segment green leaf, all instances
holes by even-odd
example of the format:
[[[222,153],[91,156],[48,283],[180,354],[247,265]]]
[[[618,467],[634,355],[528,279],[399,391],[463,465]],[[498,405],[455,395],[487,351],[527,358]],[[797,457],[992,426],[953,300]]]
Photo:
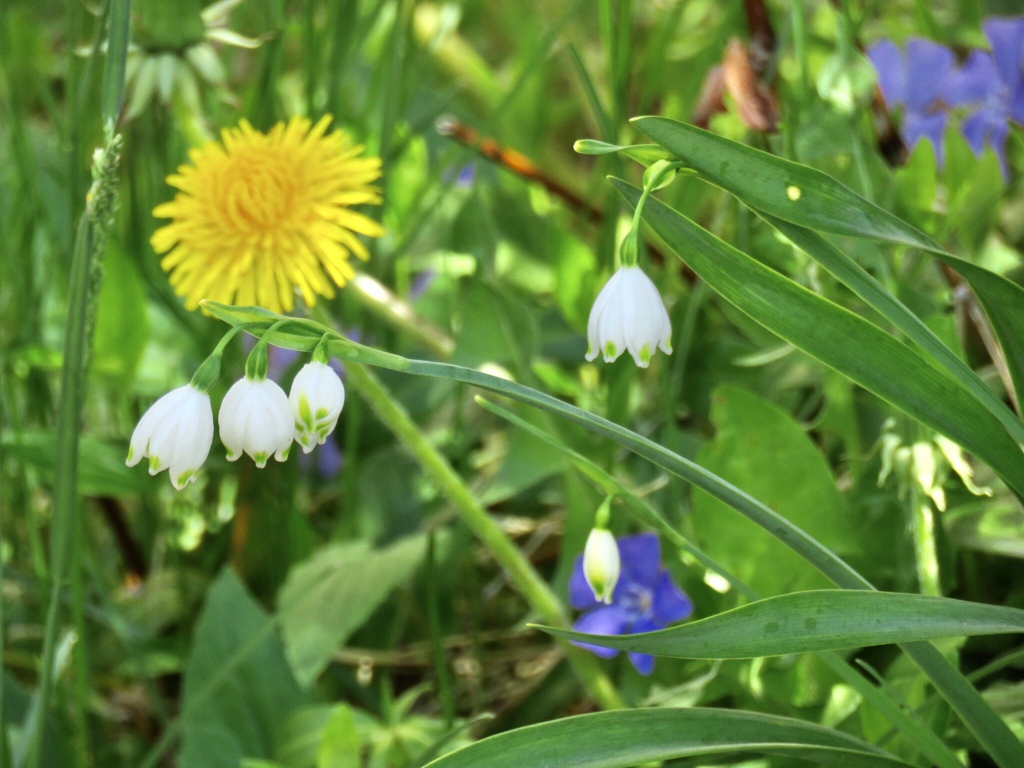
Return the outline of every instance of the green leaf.
[[[647,165],[663,160],[669,159],[669,155],[656,144],[630,145],[617,145],[593,139],[582,139],[575,142],[573,148],[577,153],[585,155],[601,155],[621,153],[638,162]]]
[[[149,335],[145,289],[134,265],[116,243],[110,243],[104,262],[105,275],[99,295],[93,346],[93,372],[124,382],[133,376],[141,358]]]
[[[215,768],[238,765],[243,758],[274,759],[280,724],[305,700],[287,665],[273,619],[258,606],[232,571],[226,568],[210,589],[198,620],[190,657],[184,678],[182,727],[184,740],[178,762],[191,768]]]
[[[687,166],[698,172],[704,179],[729,192],[755,209],[814,230],[901,244],[941,252],[941,248],[925,235],[822,172],[807,166],[775,156],[693,126],[661,117],[639,117],[632,120],[635,125]]]
[[[773,332],[870,391],[957,442],[991,466],[1018,495],[1024,496],[1024,455],[995,416],[956,381],[927,362],[920,353],[898,341],[868,321],[801,286],[727,244],[653,197],[647,200],[643,219],[700,278],[736,307]],[[618,179],[613,183],[632,205],[640,198],[640,190]]]
[[[701,708],[681,709],[660,708],[611,711],[572,717],[517,729],[490,737],[429,763],[427,768],[521,768],[525,766],[543,766],[547,768],[618,768],[697,755],[750,753],[784,756],[845,768],[866,768],[904,766],[908,764],[852,736],[814,724],[790,718],[744,712]]]
[[[962,384],[999,419],[1014,438],[1024,443],[1024,425],[999,397],[983,383],[970,367],[934,334],[921,320],[854,261],[822,236],[812,231],[762,213],[762,218],[870,305],[931,357],[939,365]],[[974,279],[983,283],[989,273],[981,270],[984,274],[975,274]],[[992,285],[992,292],[1003,290],[1002,283]],[[1024,354],[1019,364],[1024,365]],[[966,271],[979,269],[972,266]]]
[[[1003,277],[951,255],[924,234],[820,171],[767,153],[686,124],[659,117],[634,118],[637,126],[687,166],[695,170],[707,181],[727,191],[752,208],[788,222],[817,231],[878,240],[887,243],[917,247],[933,253],[943,263],[963,276],[971,286],[988,315],[1005,353],[1019,401],[1024,403],[1024,289]]]
[[[834,650],[953,637],[1024,632],[1024,610],[923,595],[850,590],[817,590],[772,597],[701,620],[654,632],[632,635],[606,636],[542,627],[544,631],[559,637],[617,649],[680,658],[725,659],[749,658]]]
[[[279,594],[279,610],[287,659],[301,685],[307,686],[313,682],[327,664],[336,648],[364,623],[394,588],[406,581],[424,558],[426,537],[419,535],[404,539],[384,549],[372,550],[361,544],[338,544],[323,549],[292,570]]]
[[[99,440],[93,437],[84,436],[79,439],[78,452],[79,457],[78,492],[88,496],[123,496],[143,493],[154,481],[143,472],[135,472],[124,464],[126,452],[124,447]],[[51,432],[38,431],[15,433],[12,429],[0,433],[0,448],[27,466],[32,466],[43,475],[47,483],[54,483],[55,449],[55,435]]]
[[[762,501],[823,544],[838,552],[856,550],[857,537],[826,460],[800,426],[786,413],[753,394],[734,387],[722,387],[713,393],[711,419],[717,429],[714,441],[703,448],[697,458],[701,465]],[[828,588],[828,582],[801,557],[751,521],[729,512],[724,503],[699,490],[693,496],[693,526],[700,546],[713,558],[764,595],[803,589]],[[774,567],[764,568],[764,562],[771,562]]]
[[[317,758],[317,768],[359,768],[361,762],[360,758],[361,742],[356,727],[352,711],[347,705],[341,704],[329,719],[323,730]]]

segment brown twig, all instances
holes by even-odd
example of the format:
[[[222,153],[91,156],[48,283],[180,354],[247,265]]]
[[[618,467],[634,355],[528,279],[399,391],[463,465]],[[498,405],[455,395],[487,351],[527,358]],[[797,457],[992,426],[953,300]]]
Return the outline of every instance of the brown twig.
[[[588,202],[556,180],[549,176],[527,157],[516,151],[503,146],[492,138],[482,137],[470,127],[453,118],[447,117],[437,120],[436,129],[440,135],[451,138],[476,151],[484,158],[523,178],[542,184],[550,193],[566,202],[569,206],[585,215],[588,221],[595,224],[604,220],[604,211]],[[647,243],[652,262],[659,264],[666,263],[665,255],[654,246]],[[683,279],[691,286],[696,280],[696,275],[681,261]]]
[[[436,129],[439,135],[454,139],[460,143],[476,151],[485,158],[505,168],[519,176],[539,183],[555,196],[561,199],[576,210],[582,213],[593,223],[599,223],[605,216],[602,211],[544,172],[526,156],[487,137],[482,137],[474,130],[465,124],[453,118],[443,117],[436,122]]]

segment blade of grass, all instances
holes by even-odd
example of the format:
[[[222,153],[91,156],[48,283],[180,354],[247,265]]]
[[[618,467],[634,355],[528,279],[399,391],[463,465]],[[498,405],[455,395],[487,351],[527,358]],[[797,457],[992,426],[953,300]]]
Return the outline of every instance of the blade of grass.
[[[854,590],[814,590],[771,597],[703,619],[657,631],[628,635],[605,636],[553,628],[539,627],[558,637],[618,649],[678,658],[733,659],[775,656],[813,651],[830,651],[950,637],[1018,633],[1024,630],[1024,610],[924,595]]]
[[[834,245],[817,233],[760,212],[760,217],[787,238],[893,324],[895,328],[904,334],[961,383],[996,416],[1016,441],[1024,443],[1024,425],[994,393],[986,386],[969,366],[944,343],[915,315],[866,271]]]
[[[129,26],[131,11],[131,0],[111,0],[108,28],[107,62],[104,71],[101,100],[101,116],[104,126],[116,124],[123,101],[125,82],[126,59],[129,40]]]

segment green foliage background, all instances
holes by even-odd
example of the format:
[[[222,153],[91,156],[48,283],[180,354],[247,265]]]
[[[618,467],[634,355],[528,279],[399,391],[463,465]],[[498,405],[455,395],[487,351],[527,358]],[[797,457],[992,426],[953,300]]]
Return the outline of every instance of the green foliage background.
[[[887,117],[872,107],[875,78],[857,46],[924,35],[961,51],[984,46],[982,18],[1024,13],[1020,2],[766,3],[775,44],[760,83],[778,104],[775,130],[750,129],[743,98],[727,93],[706,134],[643,114],[692,123],[706,78],[732,40],[761,44],[751,2],[428,2],[409,0],[222,2],[205,11],[198,0],[11,2],[0,4],[0,598],[0,765],[330,768],[448,765],[631,765],[666,759],[676,764],[983,765],[1024,765],[1020,632],[1024,546],[1022,426],[1011,407],[1024,385],[1023,132],[1011,130],[1007,181],[992,151],[976,158],[952,124],[941,168],[925,142],[896,164],[878,147]],[[155,398],[186,381],[241,312],[187,313],[150,248],[154,207],[172,195],[163,178],[187,159],[188,148],[245,118],[263,130],[292,115],[327,113],[384,162],[382,221],[387,230],[355,281],[314,316],[373,349],[331,348],[347,365],[349,396],[334,438],[345,462],[332,477],[294,455],[284,464],[227,463],[217,443],[198,481],[181,492],[123,462],[133,425]],[[623,657],[603,662],[528,625],[571,626],[565,586],[603,497],[612,493],[614,531],[658,530],[665,565],[695,601],[695,620],[748,609],[660,635],[654,676],[641,678]],[[675,352],[640,371],[627,356],[610,365],[584,363],[589,306],[612,270],[644,173],[629,152],[573,153],[582,137],[613,145],[658,144],[632,156],[675,159],[689,169],[646,205],[641,262],[667,300]],[[105,145],[104,117],[116,114],[124,145],[101,275],[74,272],[94,148]],[[548,186],[489,160],[444,128],[452,119],[532,160]],[[89,283],[99,285],[91,344],[69,356],[66,339],[90,337],[74,310]],[[245,350],[230,344],[214,403],[242,372]],[[320,334],[286,326],[279,346],[308,351]],[[783,622],[782,643],[750,647],[767,621]],[[824,549],[784,547],[781,530],[799,530]],[[719,645],[700,656],[684,644],[704,631]],[[815,634],[805,620],[818,610],[838,621]],[[119,66],[117,30],[128,30],[127,72]],[[756,524],[766,504],[790,527]],[[867,583],[888,594],[834,594]],[[957,670],[970,678],[984,699],[971,699]],[[939,431],[971,452],[950,455]]]

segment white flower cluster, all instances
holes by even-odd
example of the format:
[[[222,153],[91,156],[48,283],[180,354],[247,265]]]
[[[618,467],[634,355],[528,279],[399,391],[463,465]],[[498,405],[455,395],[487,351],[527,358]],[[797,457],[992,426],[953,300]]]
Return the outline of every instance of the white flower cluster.
[[[588,351],[585,359],[592,361],[600,354],[606,362],[613,362],[625,351],[629,351],[637,366],[647,368],[653,354],[659,348],[667,354],[671,353],[671,326],[669,317],[657,288],[639,266],[620,267],[602,289],[594,303],[588,321]]]
[[[258,467],[263,468],[272,455],[279,461],[286,460],[293,441],[297,441],[308,454],[317,444],[323,444],[336,426],[345,398],[344,386],[336,373],[325,362],[308,362],[296,376],[288,396],[272,379],[243,377],[230,388],[221,405],[218,420],[221,440],[226,448],[228,461],[236,461],[243,452],[251,456]],[[144,457],[149,457],[149,471],[152,476],[169,467],[172,485],[179,490],[193,480],[208,456],[213,440],[213,414],[209,394],[190,384],[174,390],[157,400],[142,417],[133,433],[126,464],[134,467]]]

